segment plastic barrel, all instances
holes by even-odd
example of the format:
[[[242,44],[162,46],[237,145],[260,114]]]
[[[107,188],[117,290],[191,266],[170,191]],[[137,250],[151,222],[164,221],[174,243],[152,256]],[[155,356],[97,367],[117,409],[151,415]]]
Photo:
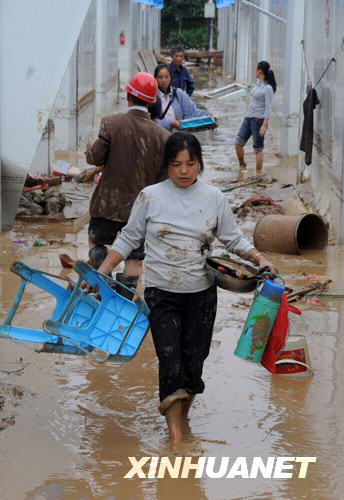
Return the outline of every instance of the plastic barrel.
[[[252,304],[236,348],[234,354],[240,358],[255,363],[260,363],[274,322],[278,311],[284,290],[284,286],[272,280],[267,279],[259,293],[257,293]]]
[[[257,222],[254,233],[254,244],[257,249],[261,251],[269,251],[290,254],[300,254],[309,250],[322,250],[326,248],[328,239],[328,229],[323,219],[319,216],[315,214],[306,214],[301,216],[269,215],[263,217]]]

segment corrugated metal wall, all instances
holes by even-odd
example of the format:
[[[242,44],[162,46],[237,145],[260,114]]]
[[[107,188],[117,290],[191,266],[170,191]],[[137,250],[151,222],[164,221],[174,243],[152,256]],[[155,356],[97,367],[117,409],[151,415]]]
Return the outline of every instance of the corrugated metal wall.
[[[250,3],[260,7],[285,20],[290,15],[292,19],[301,20],[304,12],[304,23],[293,42],[286,38],[287,29],[285,24],[260,13],[244,1],[236,0],[236,4],[218,9],[219,36],[218,41],[220,49],[224,50],[224,75],[231,75],[244,84],[253,84],[255,79],[255,66],[258,60],[265,59],[269,61],[276,77],[278,89],[273,102],[273,115],[270,121],[277,150],[287,156],[296,155],[298,147],[297,140],[298,130],[302,130],[303,114],[302,104],[306,94],[306,87],[308,79],[315,84],[340,45],[344,34],[344,0],[299,0],[271,0],[251,0]],[[314,135],[313,162],[306,172],[312,184],[319,211],[330,220],[330,236],[344,243],[344,51],[340,48],[333,63],[317,87],[320,104],[314,112]],[[301,61],[301,56],[291,57],[292,50],[297,51],[303,36],[309,75],[307,75],[305,60]],[[299,175],[305,170],[304,153],[299,152]],[[292,126],[294,131],[286,141],[284,136],[290,133]],[[300,80],[296,85],[289,82]],[[285,81],[290,86],[284,89]]]
[[[256,82],[255,72],[258,61],[263,59],[269,61],[274,72],[278,86],[278,90],[274,97],[273,106],[273,115],[270,122],[275,131],[274,138],[277,149],[281,141],[281,133],[280,124],[282,116],[285,49],[286,26],[276,20],[266,17],[240,1],[235,4],[218,10],[219,33],[218,48],[224,51],[224,75],[231,76],[242,83],[252,85]],[[287,17],[287,0],[251,0],[252,4],[259,6],[284,19]]]
[[[0,72],[1,102],[0,106],[1,178],[1,218],[2,228],[9,227],[13,222],[26,174],[30,166],[44,129],[48,121],[55,98],[89,7],[89,0],[61,0],[57,2],[50,0],[32,0],[24,2],[20,0],[0,1]],[[49,123],[50,136],[53,132],[53,124]]]
[[[151,5],[125,0],[92,0],[84,23],[49,117],[49,123],[45,129],[30,168],[32,172],[48,173],[50,164],[59,159],[70,159],[74,164],[77,160],[76,150],[84,150],[88,138],[95,137],[101,116],[116,111],[119,71],[122,86],[137,70],[137,50],[151,50],[158,51],[160,47],[160,10]],[[120,45],[119,36],[122,30],[125,36],[125,45]]]
[[[316,88],[320,104],[314,111],[314,134],[313,161],[308,171],[319,208],[322,214],[327,216],[330,222],[331,236],[344,242],[343,233],[343,213],[341,216],[341,205],[343,198],[343,167],[344,113],[344,52],[340,47],[344,32],[344,2],[340,0],[333,0],[320,2],[306,2],[304,35],[304,42],[308,74],[304,63],[304,90],[309,79],[314,86],[324,71],[329,62],[339,48],[336,57],[336,62],[332,62],[327,72]],[[299,170],[304,170],[304,154],[300,152]]]

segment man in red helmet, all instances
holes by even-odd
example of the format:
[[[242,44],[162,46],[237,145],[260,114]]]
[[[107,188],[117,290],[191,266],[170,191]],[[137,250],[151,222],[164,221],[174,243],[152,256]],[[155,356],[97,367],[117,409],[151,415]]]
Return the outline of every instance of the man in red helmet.
[[[89,255],[91,264],[97,269],[105,258],[108,251],[106,245],[112,245],[118,232],[126,225],[132,205],[138,194],[143,188],[160,180],[160,168],[163,156],[164,144],[170,134],[150,119],[147,107],[156,101],[157,87],[157,82],[154,77],[147,73],[141,72],[134,75],[126,86],[128,109],[127,113],[118,113],[102,117],[97,140],[88,142],[86,152],[87,162],[93,165],[104,165],[101,178],[95,189],[90,202],[90,221],[88,230],[89,238]],[[116,279],[130,288],[136,287],[140,266],[140,261],[144,259],[143,245],[138,249],[132,252],[125,263],[124,273],[117,273]]]

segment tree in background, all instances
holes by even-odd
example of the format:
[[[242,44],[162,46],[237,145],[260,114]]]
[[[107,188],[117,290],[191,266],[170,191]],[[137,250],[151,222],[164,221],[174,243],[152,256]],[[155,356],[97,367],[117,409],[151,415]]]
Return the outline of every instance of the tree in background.
[[[165,0],[162,11],[161,26],[161,43],[162,47],[169,48],[176,45],[180,45],[185,48],[193,48],[202,49],[206,48],[208,41],[208,21],[204,16],[204,5],[207,0]]]

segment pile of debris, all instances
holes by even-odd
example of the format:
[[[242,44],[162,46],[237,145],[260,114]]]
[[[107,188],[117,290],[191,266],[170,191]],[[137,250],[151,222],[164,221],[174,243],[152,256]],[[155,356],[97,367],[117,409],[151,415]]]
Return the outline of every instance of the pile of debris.
[[[22,193],[19,204],[17,215],[22,216],[45,215],[55,215],[61,213],[66,205],[72,203],[66,200],[65,196],[60,192],[59,188],[50,187],[52,188],[35,190]]]
[[[244,202],[238,207],[233,207],[233,211],[237,216],[242,218],[248,215],[253,214],[284,214],[284,209],[273,200],[269,197],[259,196],[248,198],[245,202]]]

